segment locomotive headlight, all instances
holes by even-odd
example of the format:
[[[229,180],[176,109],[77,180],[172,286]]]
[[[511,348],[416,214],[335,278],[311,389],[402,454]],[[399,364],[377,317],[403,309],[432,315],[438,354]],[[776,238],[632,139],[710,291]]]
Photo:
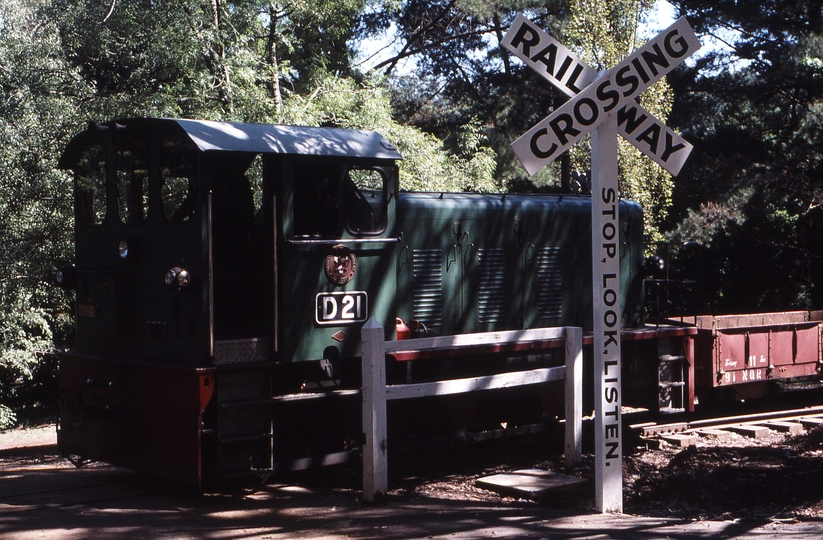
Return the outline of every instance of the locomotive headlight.
[[[190,285],[191,279],[190,273],[186,269],[181,269],[177,276],[177,281],[178,285],[182,288],[188,287]]]
[[[649,258],[646,263],[646,269],[648,273],[651,277],[658,278],[665,275],[666,269],[666,260],[662,257],[656,255]]]
[[[657,271],[661,271],[665,270],[665,261],[662,257],[656,256],[655,255],[653,262],[654,266]]]
[[[174,267],[167,271],[164,276],[164,281],[167,286],[177,288],[187,288],[191,283],[191,274],[185,269],[178,267]]]
[[[166,286],[172,286],[176,284],[177,280],[177,274],[176,269],[172,268],[165,273],[164,279]]]

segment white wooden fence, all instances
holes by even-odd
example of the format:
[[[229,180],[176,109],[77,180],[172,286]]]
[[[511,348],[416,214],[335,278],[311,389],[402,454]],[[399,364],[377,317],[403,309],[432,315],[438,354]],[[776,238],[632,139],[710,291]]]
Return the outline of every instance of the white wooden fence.
[[[363,450],[363,498],[369,503],[385,495],[387,488],[387,443],[386,400],[415,398],[514,387],[565,379],[565,459],[567,464],[580,463],[582,453],[582,329],[578,327],[548,328],[424,338],[385,342],[383,327],[373,317],[362,327],[362,392],[363,428],[366,438]],[[565,339],[565,366],[504,373],[487,376],[416,384],[386,385],[385,360],[387,353],[433,349],[466,347],[493,344],[534,342],[549,339]]]

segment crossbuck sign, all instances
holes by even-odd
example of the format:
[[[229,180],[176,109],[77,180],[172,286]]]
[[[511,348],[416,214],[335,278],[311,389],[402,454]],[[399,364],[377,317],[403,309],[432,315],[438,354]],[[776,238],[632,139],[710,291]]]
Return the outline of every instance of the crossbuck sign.
[[[617,132],[673,175],[678,173],[692,149],[690,144],[634,101],[638,95],[668,73],[700,47],[699,41],[685,18],[680,19],[610,70],[599,74],[573,53],[522,15],[518,15],[501,44],[570,97],[571,99],[512,143],[511,147],[529,174],[533,175],[587,134],[592,133],[592,231],[594,368],[595,378],[596,506],[599,512],[622,512],[622,456],[620,363],[620,276],[617,162]]]
[[[634,101],[639,94],[665,75],[699,48],[700,43],[684,17],[680,19],[606,73],[599,73],[521,14],[515,19],[502,44],[538,73],[573,98],[514,142],[511,147],[530,175],[534,174],[609,117],[616,115],[619,133],[673,175],[677,175],[692,149],[690,144]]]

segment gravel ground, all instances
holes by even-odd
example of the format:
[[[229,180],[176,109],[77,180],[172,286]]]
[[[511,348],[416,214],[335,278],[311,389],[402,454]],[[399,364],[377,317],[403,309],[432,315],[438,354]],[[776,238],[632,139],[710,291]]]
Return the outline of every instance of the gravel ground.
[[[757,440],[733,433],[727,441],[698,440],[698,444],[684,449],[664,448],[660,450],[637,453],[624,461],[625,510],[652,516],[675,516],[691,519],[753,519],[779,521],[823,519],[823,430],[817,430],[794,436],[773,432],[766,437]]]
[[[474,481],[481,475],[520,466],[523,459],[533,466],[563,470],[559,460],[535,458],[529,449],[508,460],[519,448],[514,446],[484,454],[483,463],[463,460],[459,473],[440,474],[454,462],[443,462],[435,478],[412,476],[394,480],[385,505],[363,505],[358,491],[344,478],[334,484],[311,482],[269,485],[257,491],[231,495],[197,492],[103,464],[77,469],[55,454],[53,426],[0,433],[0,537],[7,539],[55,538],[245,538],[276,539],[300,536],[306,538],[548,538],[571,539],[600,538],[768,538],[775,536],[800,539],[823,537],[823,431],[791,437],[777,434],[757,441],[736,435],[723,443],[701,440],[694,448],[666,448],[627,454],[624,464],[624,515],[595,514],[591,499],[550,504],[519,500],[475,487]],[[590,460],[567,473],[590,477]]]

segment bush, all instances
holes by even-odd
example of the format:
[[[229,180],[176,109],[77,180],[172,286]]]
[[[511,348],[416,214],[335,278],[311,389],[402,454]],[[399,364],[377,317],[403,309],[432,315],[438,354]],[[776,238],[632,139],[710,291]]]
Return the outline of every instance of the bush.
[[[30,294],[12,290],[8,295],[2,295],[5,316],[0,326],[0,429],[7,429],[13,426],[22,414],[31,414],[35,409],[47,413],[53,413],[56,406],[57,392],[57,363],[52,351],[53,335],[48,313],[37,307]]]

